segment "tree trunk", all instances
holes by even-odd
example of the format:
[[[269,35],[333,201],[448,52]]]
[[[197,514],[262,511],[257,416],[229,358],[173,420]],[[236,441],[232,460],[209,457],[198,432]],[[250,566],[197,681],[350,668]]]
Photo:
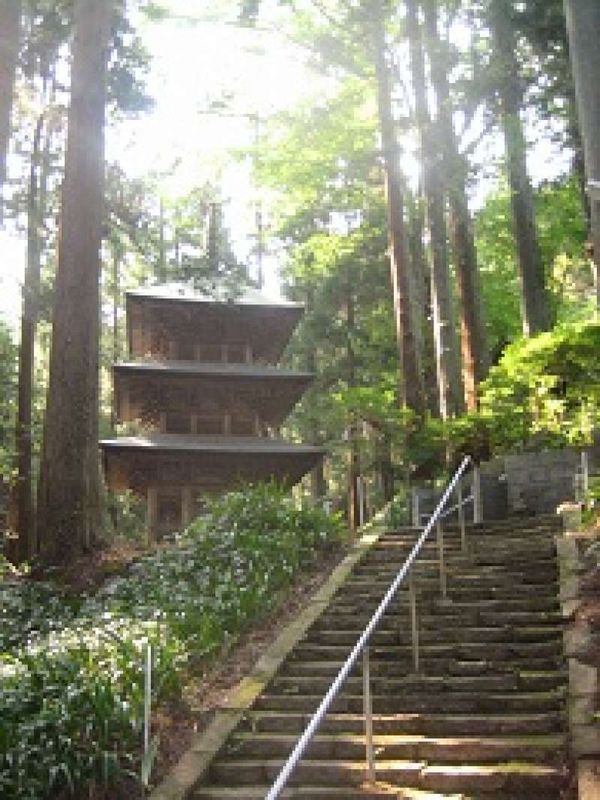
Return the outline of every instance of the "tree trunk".
[[[474,237],[467,197],[466,184],[467,171],[463,158],[460,154],[452,118],[452,109],[444,50],[446,49],[440,38],[438,27],[438,13],[437,0],[425,0],[424,6],[428,53],[431,71],[431,78],[438,110],[435,128],[436,149],[442,154],[443,164],[441,171],[448,196],[450,211],[450,232],[456,273],[459,304],[462,373],[465,405],[469,411],[476,410],[478,402],[477,386],[486,376],[489,364],[481,302],[478,267]]]
[[[112,280],[113,284],[112,313],[112,361],[114,365],[119,361],[120,355],[120,343],[118,319],[118,315],[120,304],[120,268],[122,256],[122,249],[120,241],[116,238],[112,243]],[[116,433],[117,419],[116,396],[114,384],[114,370],[112,376],[111,409],[111,430]]]
[[[156,272],[156,276],[159,283],[166,283],[167,279],[167,260],[165,234],[165,215],[163,199],[161,197],[159,204],[159,246],[158,263]]]
[[[416,326],[417,346],[420,351],[427,410],[435,417],[440,417],[440,408],[435,365],[435,354],[431,302],[431,276],[426,259],[424,244],[425,217],[420,192],[414,197],[407,191],[406,199],[408,226],[408,254],[411,272],[415,278],[415,290],[412,304]]]
[[[512,0],[488,0],[489,19],[493,41],[493,57],[495,65],[495,77],[500,104],[500,113],[505,145],[508,176],[511,193],[512,215],[520,282],[523,331],[526,337],[551,328],[551,314],[545,286],[544,272],[537,235],[533,193],[527,170],[526,157],[526,142],[520,114],[523,98],[518,64],[515,53],[516,44],[512,20],[513,8]]]
[[[379,481],[383,496],[384,502],[390,502],[394,497],[395,486],[394,485],[394,470],[392,458],[392,441],[390,435],[384,432],[377,432],[375,447],[375,459],[379,476]]]
[[[444,200],[439,167],[436,161],[431,134],[431,122],[428,107],[423,47],[418,15],[418,5],[416,0],[406,0],[407,20],[407,31],[409,40],[411,68],[415,101],[415,114],[420,141],[423,187],[427,212],[428,225],[431,237],[431,294],[437,382],[440,414],[443,420],[461,411],[460,367],[453,319]]]
[[[391,276],[401,375],[400,396],[402,405],[412,409],[420,416],[425,413],[425,396],[420,354],[418,350],[415,321],[413,317],[411,294],[414,283],[409,271],[404,215],[402,184],[399,162],[399,150],[392,110],[392,98],[390,72],[386,58],[386,48],[383,21],[380,13],[376,13],[374,20],[374,38],[378,101],[378,111],[385,172]]]
[[[27,205],[28,210],[27,231],[27,261],[22,292],[22,308],[18,374],[18,400],[16,434],[17,458],[16,503],[16,530],[18,537],[15,558],[17,563],[27,559],[35,550],[35,525],[32,477],[32,408],[35,354],[35,336],[38,312],[38,302],[40,283],[41,254],[40,250],[43,213],[41,193],[41,141],[44,119],[41,114],[35,126],[31,156]]]
[[[348,428],[349,453],[348,474],[348,521],[350,529],[354,531],[359,527],[360,513],[360,498],[358,485],[361,473],[360,456],[358,446],[356,424],[352,422]],[[347,385],[350,389],[356,385],[355,358],[354,351],[355,319],[355,299],[353,293],[352,286],[349,281],[347,289],[346,305],[347,325],[346,357],[347,363]]]
[[[99,3],[94,0],[78,0],[75,6],[71,96],[62,201],[59,260],[55,289],[49,386],[40,477],[38,511],[42,557],[49,563],[67,563],[97,542],[100,523],[100,484],[98,450],[98,377],[100,249],[102,236],[104,169],[104,129],[107,52],[114,1]]]
[[[12,104],[16,71],[18,59],[21,18],[21,0],[0,0],[0,193],[6,177],[6,161],[10,137]],[[0,220],[1,218],[1,203],[0,205]]]
[[[322,459],[310,473],[310,484],[311,498],[314,505],[321,504],[328,490],[324,469],[324,463]],[[314,374],[317,372],[317,355],[313,345],[310,341],[308,347],[306,354],[305,366],[307,371]],[[308,443],[319,446],[323,444],[319,432],[319,427],[316,420],[311,425],[310,438]],[[310,314],[313,308],[314,300],[314,292],[311,287],[307,292],[305,300],[306,315]]]
[[[590,219],[594,253],[596,296],[597,309],[600,313],[600,60],[600,6],[597,0],[565,0],[565,8],[578,111],[585,156],[585,167],[588,184],[588,195],[590,202]]]

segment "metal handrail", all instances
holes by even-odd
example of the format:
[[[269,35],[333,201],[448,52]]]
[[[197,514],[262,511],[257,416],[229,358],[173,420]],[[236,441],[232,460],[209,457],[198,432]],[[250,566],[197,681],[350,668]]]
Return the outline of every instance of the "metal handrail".
[[[372,738],[372,720],[370,711],[371,701],[368,653],[368,642],[390,605],[398,590],[419,554],[434,525],[440,521],[443,509],[471,460],[471,456],[466,456],[449,483],[434,512],[367,625],[299,739],[264,800],[277,800],[305,751],[324,719],[346,679],[358,660],[360,654],[364,653],[364,665],[363,670],[365,714],[367,723],[367,759],[370,780],[374,780],[374,762]],[[467,500],[461,501],[461,507],[470,500],[476,500],[471,495]],[[414,588],[411,584],[411,594],[414,595]]]

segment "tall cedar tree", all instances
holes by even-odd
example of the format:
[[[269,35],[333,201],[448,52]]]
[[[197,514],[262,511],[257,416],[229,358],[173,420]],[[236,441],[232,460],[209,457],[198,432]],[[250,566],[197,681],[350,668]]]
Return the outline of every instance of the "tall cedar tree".
[[[465,403],[468,410],[476,410],[478,401],[477,385],[486,377],[489,363],[480,289],[480,280],[474,236],[467,195],[467,169],[464,158],[460,153],[452,117],[452,106],[448,76],[447,43],[440,38],[437,0],[425,0],[423,8],[425,20],[427,52],[430,64],[430,75],[437,108],[434,142],[443,159],[442,173],[448,198],[450,214],[450,231],[459,302],[462,374]]]
[[[6,176],[6,159],[10,134],[12,105],[15,77],[18,59],[21,15],[21,0],[0,0],[0,191],[2,187]]]
[[[390,242],[390,261],[396,328],[401,369],[400,395],[402,404],[420,415],[425,413],[425,395],[421,359],[417,344],[416,328],[411,299],[411,288],[414,294],[414,282],[409,271],[404,213],[404,203],[399,161],[399,147],[396,134],[396,127],[392,112],[392,94],[390,69],[388,64],[383,13],[378,3],[372,3],[373,40],[378,96],[378,111],[385,173],[388,220],[388,234]]]
[[[511,193],[512,214],[520,282],[523,330],[526,337],[551,328],[551,317],[548,296],[545,288],[544,271],[537,235],[533,193],[527,170],[526,157],[526,143],[521,115],[523,96],[519,67],[515,51],[516,41],[513,23],[514,8],[512,0],[488,0],[488,19],[492,36],[494,76],[500,108],[500,114],[505,143],[508,177]]]
[[[74,32],[71,89],[59,249],[59,261],[55,287],[49,385],[38,499],[38,526],[42,558],[49,563],[66,563],[93,545],[99,533],[100,515],[100,482],[98,458],[98,378],[100,249],[102,236],[104,174],[104,137],[108,43],[115,0],[77,0],[74,12]]]
[[[16,431],[17,461],[17,475],[15,487],[16,503],[16,529],[17,535],[15,558],[17,562],[25,560],[35,549],[35,524],[32,481],[33,477],[32,458],[33,445],[32,408],[34,377],[35,344],[41,265],[41,242],[43,219],[43,210],[47,170],[49,133],[46,137],[46,148],[43,141],[45,119],[43,112],[38,118],[34,129],[29,174],[27,201],[27,260],[22,292],[22,308],[18,379],[18,401]]]
[[[444,419],[456,414],[461,408],[460,370],[453,317],[444,200],[440,166],[437,161],[428,106],[424,55],[417,0],[406,0],[407,24],[415,107],[415,116],[420,139],[423,187],[427,213],[427,219],[431,240],[431,292],[435,354],[440,415]]]
[[[577,105],[584,145],[586,177],[597,187],[590,192],[591,226],[594,250],[595,275],[597,307],[600,311],[600,45],[600,5],[597,0],[565,0],[565,9],[577,99]]]

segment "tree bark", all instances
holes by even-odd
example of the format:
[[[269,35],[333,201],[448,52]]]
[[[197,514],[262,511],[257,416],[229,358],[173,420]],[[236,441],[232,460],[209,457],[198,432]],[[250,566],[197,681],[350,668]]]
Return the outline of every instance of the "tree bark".
[[[27,201],[28,214],[27,227],[27,260],[22,292],[22,308],[18,374],[18,399],[16,433],[17,459],[16,502],[16,531],[18,535],[15,557],[17,562],[25,560],[35,551],[35,525],[32,477],[32,410],[35,352],[35,335],[37,322],[40,281],[40,249],[42,218],[41,179],[41,142],[44,118],[41,114],[34,128]]]
[[[495,66],[495,77],[500,105],[500,113],[505,145],[508,176],[511,193],[512,215],[520,282],[523,331],[526,337],[551,328],[551,314],[545,286],[544,272],[537,235],[533,193],[527,170],[526,157],[526,143],[521,115],[523,97],[520,74],[515,52],[516,44],[512,20],[513,8],[512,0],[488,0],[489,20],[493,41],[493,58]]]
[[[392,111],[392,98],[390,72],[387,62],[384,27],[381,11],[376,9],[374,16],[374,38],[378,109],[385,173],[391,276],[401,375],[400,396],[402,405],[411,409],[421,416],[425,411],[425,396],[420,354],[418,350],[415,321],[413,315],[411,298],[414,282],[409,271],[404,215],[404,205],[399,160],[399,150]]]
[[[327,482],[325,478],[324,463],[322,459],[310,473],[310,485],[311,497],[314,505],[321,504],[328,491]],[[306,354],[305,366],[308,372],[315,374],[317,371],[317,354],[313,343],[309,342]],[[321,446],[322,444],[318,424],[315,419],[311,425],[309,444]],[[306,315],[310,314],[313,309],[314,301],[314,290],[311,288],[307,290],[305,301],[305,305]]]
[[[600,313],[600,45],[600,4],[595,0],[564,0],[570,48],[570,53],[574,76],[577,105],[585,156],[585,168],[588,185],[588,195],[590,203],[590,222],[594,251],[596,298],[596,306]]]
[[[100,523],[100,483],[98,449],[98,378],[100,249],[102,236],[104,171],[104,136],[107,52],[114,1],[78,0],[75,5],[72,74],[58,266],[55,289],[49,386],[41,467],[38,508],[42,558],[49,563],[67,563],[97,542]]]
[[[478,403],[478,385],[486,376],[489,364],[482,308],[478,265],[473,231],[467,196],[467,171],[463,158],[460,154],[452,117],[452,109],[449,84],[444,53],[445,48],[439,34],[437,0],[425,0],[424,7],[428,56],[430,61],[431,77],[437,108],[435,139],[438,151],[442,154],[442,166],[441,170],[450,208],[450,235],[457,281],[459,305],[462,373],[465,405],[469,411],[476,410]]]
[[[379,481],[383,496],[384,502],[390,502],[394,497],[395,488],[394,473],[394,468],[392,458],[392,441],[390,435],[385,432],[376,431],[375,454],[375,460],[379,476]]]
[[[415,103],[415,113],[420,142],[423,188],[427,212],[427,218],[431,239],[431,293],[435,358],[440,414],[443,420],[459,412],[462,406],[460,378],[460,366],[453,319],[444,199],[439,167],[436,161],[431,133],[431,121],[428,106],[423,45],[418,16],[418,4],[416,0],[406,0],[407,26]]]
[[[167,256],[166,251],[165,228],[166,223],[165,218],[164,203],[162,197],[159,202],[159,254],[156,276],[159,283],[166,283],[167,279]]]
[[[440,417],[440,408],[438,387],[435,364],[435,352],[433,327],[431,323],[432,317],[431,288],[431,274],[427,264],[424,245],[425,217],[420,191],[413,198],[408,191],[406,195],[408,239],[407,247],[411,273],[415,279],[415,289],[412,304],[415,321],[418,351],[421,355],[421,362],[427,410],[435,417]]]
[[[6,178],[6,163],[11,127],[11,117],[15,79],[18,60],[21,19],[21,0],[0,0],[0,193]]]
[[[348,428],[349,453],[348,472],[348,518],[349,528],[354,531],[359,527],[360,513],[360,498],[358,485],[361,473],[360,455],[358,447],[356,424],[352,422]],[[350,282],[347,288],[346,307],[347,331],[346,349],[347,371],[347,385],[350,389],[356,385],[355,356],[354,351],[355,319],[355,300]]]

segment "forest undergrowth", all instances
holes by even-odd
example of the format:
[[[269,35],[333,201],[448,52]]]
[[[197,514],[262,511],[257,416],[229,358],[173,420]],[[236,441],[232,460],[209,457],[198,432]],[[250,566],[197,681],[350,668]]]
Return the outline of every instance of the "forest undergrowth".
[[[297,509],[289,496],[271,485],[235,491],[211,504],[209,513],[176,538],[174,546],[162,548],[133,562],[122,575],[112,578],[94,593],[69,593],[51,580],[37,581],[5,575],[0,586],[0,796],[5,800],[81,797],[125,779],[141,791],[149,779],[159,742],[155,741],[146,760],[141,758],[144,679],[143,664],[148,642],[153,654],[153,702],[176,700],[189,674],[208,664],[252,624],[264,618],[290,588],[300,572],[309,569],[327,552],[339,548],[345,535],[340,520],[316,510]]]

